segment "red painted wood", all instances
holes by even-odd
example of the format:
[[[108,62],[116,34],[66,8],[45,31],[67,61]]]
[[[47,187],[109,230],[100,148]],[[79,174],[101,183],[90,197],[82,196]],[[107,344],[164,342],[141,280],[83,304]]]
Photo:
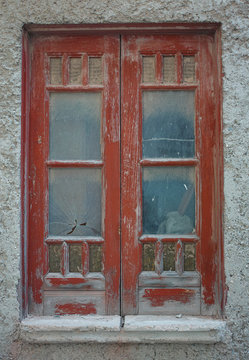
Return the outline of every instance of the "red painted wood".
[[[48,167],[57,167],[61,168],[72,167],[77,168],[81,167],[94,168],[98,168],[102,167],[104,163],[101,161],[59,161],[47,160],[46,163]]]
[[[103,109],[103,125],[102,130],[104,142],[104,160],[105,164],[104,169],[103,184],[104,193],[105,219],[103,224],[104,228],[104,236],[105,240],[104,247],[104,273],[106,280],[106,314],[120,314],[120,98],[119,100],[120,88],[119,82],[120,76],[120,42],[118,36],[109,37],[105,38],[105,43],[104,68],[106,73],[104,75],[104,90],[103,97],[105,102]]]
[[[196,159],[142,159],[139,163],[143,166],[193,166],[198,164],[198,160]]]
[[[56,305],[55,314],[58,315],[72,315],[76,314],[81,315],[95,314],[97,313],[95,305],[93,303],[79,304],[72,303],[69,303],[65,304],[60,304]]]
[[[122,117],[121,140],[122,145],[121,152],[121,177],[122,181],[121,192],[121,225],[122,241],[121,245],[122,259],[122,314],[132,314],[137,313],[138,309],[137,296],[137,287],[138,275],[141,270],[138,266],[141,255],[139,251],[138,239],[140,234],[140,218],[139,214],[141,211],[140,170],[139,162],[141,155],[141,144],[139,136],[140,132],[139,125],[139,89],[138,85],[141,79],[140,57],[137,48],[135,36],[124,36],[122,40],[121,70],[122,68],[121,79],[122,92],[123,98],[121,104],[121,119]]]
[[[135,259],[141,255],[138,250],[137,243],[141,227],[141,183],[140,172],[142,166],[196,166],[196,235],[191,239],[187,237],[186,241],[198,242],[196,254],[197,269],[201,271],[203,291],[203,300],[206,305],[202,313],[217,313],[219,305],[216,298],[217,294],[215,289],[218,279],[217,243],[222,236],[218,229],[216,218],[220,218],[220,187],[221,170],[217,156],[220,145],[220,122],[217,118],[217,114],[214,95],[215,71],[214,63],[217,63],[213,50],[213,38],[205,36],[177,36],[173,35],[165,36],[138,36],[132,35],[123,37],[122,67],[122,126],[125,130],[125,134],[122,134],[122,246],[123,291],[123,314],[137,313],[139,307],[137,294],[138,284],[138,275],[141,271],[140,262]],[[141,91],[145,89],[158,89],[158,84],[140,84],[141,74],[141,66],[139,66],[139,54],[152,54],[165,53],[177,53],[177,73],[178,85],[173,85],[174,89],[182,89],[182,54],[195,54],[197,64],[196,69],[196,84],[187,85],[186,89],[195,89],[196,95],[195,103],[196,111],[195,133],[196,137],[196,159],[141,159]],[[183,253],[182,244],[178,242],[177,249],[177,270],[180,275],[183,271]],[[144,236],[139,240],[144,242],[155,241],[162,237]],[[160,78],[158,63],[158,54],[157,57],[156,76],[158,82]],[[159,249],[157,249],[157,263],[160,263]],[[220,86],[216,85],[216,93],[220,91]],[[209,305],[214,305],[213,309],[209,310]],[[183,235],[181,241],[185,241],[185,237]],[[171,88],[165,86],[165,90]],[[173,241],[177,241],[173,236]]]
[[[31,33],[52,35],[51,34],[61,35],[76,34],[98,34],[101,32],[104,34],[134,34],[134,33],[142,35],[146,32],[149,34],[181,34],[214,34],[220,27],[221,23],[214,23],[210,22],[206,23],[188,23],[123,23],[101,24],[66,24],[62,25],[56,24],[47,25],[27,24],[24,27],[25,30]]]
[[[22,289],[22,307],[23,315],[26,316],[28,312],[28,265],[27,252],[28,240],[27,242],[28,234],[28,224],[29,218],[27,215],[27,210],[29,206],[28,185],[26,180],[28,176],[29,161],[29,157],[27,156],[29,149],[29,144],[28,140],[29,136],[29,124],[28,120],[30,104],[30,77],[29,66],[30,62],[29,53],[29,45],[28,34],[24,29],[22,40],[22,105],[21,128],[21,198],[21,250],[22,254],[21,263]]]
[[[176,288],[178,289],[146,289],[145,288],[143,297],[149,299],[151,302],[151,306],[154,307],[163,306],[165,301],[173,301],[180,302],[185,304],[189,302],[190,302],[195,295],[196,290]]]
[[[219,260],[217,250],[220,244],[221,234],[219,229],[222,225],[220,221],[222,218],[220,211],[222,207],[221,190],[221,182],[222,161],[220,164],[220,157],[219,153],[221,146],[221,122],[216,109],[220,107],[215,104],[216,99],[215,94],[219,95],[220,86],[217,86],[215,76],[217,73],[217,65],[215,65],[215,52],[213,39],[201,37],[200,68],[200,97],[206,101],[200,101],[201,131],[202,134],[209,133],[209,136],[203,136],[200,163],[200,179],[202,191],[200,201],[201,205],[201,217],[200,221],[201,231],[201,256],[202,292],[204,302],[212,314],[213,308],[219,300],[216,292],[216,288],[218,284],[219,272],[218,268]]]
[[[31,312],[42,313],[43,289],[43,276],[47,274],[48,264],[47,249],[45,252],[45,242],[48,236],[48,167],[102,167],[103,203],[103,212],[104,264],[104,270],[106,290],[106,314],[119,314],[120,301],[119,297],[120,281],[120,242],[119,238],[120,208],[119,133],[119,37],[87,36],[66,36],[59,38],[43,38],[35,39],[33,46],[31,107],[30,118],[30,146],[29,150],[32,166],[29,171],[30,212],[29,216],[30,220],[29,229],[31,242],[29,248],[29,290],[32,295]],[[92,56],[96,54],[102,54],[104,63],[105,79],[104,85],[100,87],[91,86],[91,91],[102,89],[103,93],[102,120],[102,151],[103,161],[48,161],[49,153],[49,91],[75,91],[74,87],[67,85],[69,80],[68,67],[68,55],[72,56],[75,52],[77,56],[84,53],[84,64],[87,64],[86,56]],[[60,54],[63,58],[63,86],[51,86],[45,82],[49,78],[47,62],[49,54]],[[54,286],[60,286],[71,285],[71,289],[81,283],[82,279],[70,277],[51,280]],[[62,254],[62,275],[66,275],[68,271],[68,250],[64,242]],[[88,270],[88,252],[84,248],[82,252],[83,274],[86,275]],[[88,91],[89,87],[78,86],[76,91]],[[87,69],[82,81],[86,86]],[[113,175],[113,166],[117,172]],[[96,239],[88,239],[92,241],[96,243]]]
[[[163,242],[176,242],[179,240],[181,240],[183,242],[197,242],[200,240],[198,236],[194,235],[165,235],[149,235],[145,234],[147,235],[142,235],[139,239],[142,243],[147,242],[155,242],[159,240]]]
[[[119,173],[120,169],[119,80],[119,35],[98,36],[97,32],[100,28],[106,33],[125,34],[122,39],[121,110],[122,121],[121,176],[121,223],[122,241],[121,245],[122,259],[122,314],[134,314],[138,312],[138,276],[141,270],[141,242],[162,242],[171,241],[196,242],[196,258],[197,270],[201,272],[203,313],[217,314],[224,306],[224,278],[222,218],[223,210],[223,162],[222,151],[220,33],[218,24],[130,24],[126,26],[115,24],[106,24],[98,26],[94,25],[43,26],[30,25],[26,27],[30,32],[45,34],[41,36],[34,35],[31,42],[32,54],[31,74],[32,82],[30,116],[29,111],[28,81],[29,56],[27,48],[27,32],[24,36],[23,57],[23,81],[22,136],[22,171],[22,209],[30,209],[29,216],[23,215],[22,239],[28,238],[28,287],[24,276],[23,285],[25,290],[23,296],[24,309],[27,313],[28,291],[31,299],[30,312],[42,314],[43,286],[42,278],[47,272],[47,251],[44,241],[47,236],[48,203],[47,194],[48,180],[47,167],[103,167],[103,203],[105,216],[103,221],[104,253],[104,273],[106,280],[106,314],[119,313],[120,271],[120,184]],[[104,96],[102,138],[103,163],[79,162],[48,162],[48,91],[103,91]],[[193,237],[141,236],[141,170],[143,166],[196,166],[196,233]],[[191,89],[196,91],[196,155],[195,159],[163,160],[141,159],[142,119],[141,92],[147,89]],[[83,69],[82,86],[69,86],[67,56],[80,56],[84,53],[83,68],[89,62],[86,53],[91,56],[98,54],[103,55],[105,73],[103,86],[88,86],[88,68]],[[63,86],[45,85],[47,65],[45,53],[63,55]],[[160,83],[162,78],[162,61],[161,54],[177,54],[178,85],[164,85]],[[141,54],[156,54],[156,84],[141,84]],[[196,84],[181,84],[182,74],[182,54],[196,54]],[[158,244],[156,253],[157,263],[157,270],[160,274],[161,249]],[[87,274],[86,251],[82,250],[82,260],[85,264],[83,274]],[[69,281],[69,285],[77,285],[78,278],[68,280],[55,280],[56,281]],[[159,289],[168,291],[168,296],[173,296],[175,289]],[[60,35],[55,38],[45,35],[54,32]],[[151,301],[159,295],[152,291]],[[26,266],[23,260],[22,272],[26,273]],[[94,35],[82,35],[84,31]],[[23,257],[25,257],[25,246],[23,246]],[[145,35],[146,30],[151,36]],[[135,28],[138,35],[134,35]],[[65,266],[64,273],[68,272]]]

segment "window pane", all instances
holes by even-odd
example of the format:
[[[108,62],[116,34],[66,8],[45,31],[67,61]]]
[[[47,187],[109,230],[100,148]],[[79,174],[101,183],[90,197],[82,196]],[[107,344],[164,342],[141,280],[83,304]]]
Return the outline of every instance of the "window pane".
[[[102,58],[100,57],[89,57],[89,83],[92,84],[101,84],[102,82]]]
[[[184,271],[194,271],[195,269],[195,256],[196,258],[195,251],[195,244],[191,243],[186,243],[184,246]]]
[[[80,58],[70,58],[69,67],[69,83],[72,84],[81,84],[82,64],[82,59]]]
[[[195,81],[195,57],[193,56],[183,56],[183,82],[191,83]]]
[[[145,167],[143,171],[143,233],[150,234],[190,234],[194,232],[195,224],[195,169],[192,167]]]
[[[66,236],[101,236],[101,169],[73,169],[69,168],[61,169],[49,169],[49,231],[50,235]]]
[[[176,243],[164,243],[163,246],[163,270],[166,271],[175,271],[175,266],[176,248]]]
[[[59,160],[97,160],[101,158],[100,137],[101,102],[101,93],[50,93],[50,159]]]
[[[187,158],[194,157],[195,151],[194,122],[195,116],[194,104],[195,102],[195,95],[194,91],[186,91],[179,90],[175,91],[147,91],[143,92],[143,158]]]
[[[49,271],[52,272],[60,273],[61,271],[61,257],[62,251],[61,253],[62,248],[61,245],[55,244],[57,245],[49,245]]]
[[[74,245],[69,245],[69,272],[82,272],[82,245],[80,244],[72,244]]]
[[[163,59],[163,81],[167,83],[174,83],[176,80],[176,71],[175,60],[175,56],[164,56]]]
[[[143,271],[155,271],[155,243],[146,243],[144,244],[143,245],[142,263],[142,267]]]
[[[142,81],[145,82],[151,82],[151,83],[155,82],[155,57],[153,56],[144,56],[143,59],[143,72]]]
[[[62,59],[60,58],[50,58],[50,83],[53,85],[58,85],[62,84]]]
[[[90,245],[89,246],[89,272],[101,272],[102,268],[102,245],[92,244]]]

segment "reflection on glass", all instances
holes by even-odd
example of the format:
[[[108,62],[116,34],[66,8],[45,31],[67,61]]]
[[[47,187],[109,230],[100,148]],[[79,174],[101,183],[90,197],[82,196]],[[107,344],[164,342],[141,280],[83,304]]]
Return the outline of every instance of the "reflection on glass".
[[[69,272],[82,272],[82,245],[80,244],[71,244],[73,245],[69,245]]]
[[[49,235],[68,236],[97,236],[101,235],[101,169],[77,168],[78,169],[68,168],[54,168],[49,170]]]
[[[175,271],[175,266],[176,248],[176,243],[164,243],[163,246],[163,270],[166,271]]]
[[[91,244],[90,246],[89,244],[89,272],[101,272],[102,268],[102,245],[95,244]]]
[[[57,160],[97,160],[101,158],[100,137],[101,102],[101,93],[86,93],[50,93],[50,100],[50,159]]]
[[[196,256],[195,253],[195,244],[191,243],[185,243],[184,246],[184,271],[194,271],[195,269],[195,260]]]
[[[145,243],[143,244],[142,261],[142,270],[145,271],[155,271],[155,243]]]
[[[61,245],[56,244],[54,245],[49,245],[49,271],[51,272],[60,273],[61,271],[61,257],[62,251],[61,253],[62,248]]]
[[[187,158],[194,157],[195,151],[194,122],[195,116],[194,106],[195,100],[195,95],[194,91],[186,91],[179,90],[175,91],[147,91],[143,92],[143,158]]]
[[[143,233],[148,234],[190,234],[194,232],[195,224],[195,171],[194,167],[145,167],[143,171]]]

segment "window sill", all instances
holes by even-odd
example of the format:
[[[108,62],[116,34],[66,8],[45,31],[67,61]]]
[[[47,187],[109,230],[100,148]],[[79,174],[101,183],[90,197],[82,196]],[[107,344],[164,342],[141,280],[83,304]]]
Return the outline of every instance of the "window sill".
[[[145,316],[141,315],[125,317],[124,325],[121,328],[121,320],[120,316],[100,316],[90,315],[88,316],[61,316],[55,317],[51,316],[41,317],[28,317],[21,322],[21,331],[20,336],[23,341],[31,343],[85,343],[89,342],[104,343],[200,343],[211,344],[219,342],[223,342],[226,334],[226,325],[225,321],[208,318],[185,316],[178,318],[174,316]]]

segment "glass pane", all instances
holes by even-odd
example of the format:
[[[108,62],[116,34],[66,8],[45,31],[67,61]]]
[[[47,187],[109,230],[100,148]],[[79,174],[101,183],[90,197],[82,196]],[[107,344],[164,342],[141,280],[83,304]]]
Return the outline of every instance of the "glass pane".
[[[62,59],[60,58],[50,58],[50,84],[54,85],[58,85],[62,84]]]
[[[98,57],[89,57],[89,83],[92,84],[101,84],[102,82],[102,58]]]
[[[192,167],[145,167],[143,171],[143,233],[150,234],[192,234],[195,230],[195,169]]]
[[[153,56],[143,56],[143,72],[142,81],[145,82],[155,82],[155,57]]]
[[[191,83],[195,81],[195,57],[193,56],[183,56],[183,82]]]
[[[82,272],[82,245],[80,244],[72,244],[74,245],[69,245],[69,272]]]
[[[69,168],[61,169],[59,168],[49,169],[49,231],[50,235],[67,236],[97,236],[101,235],[101,169],[73,169]]]
[[[142,263],[142,270],[145,271],[155,271],[155,243],[145,243],[143,244]]]
[[[49,245],[49,271],[51,272],[60,273],[61,271],[61,259],[62,251],[61,253],[62,248],[61,245],[56,244],[54,245]]]
[[[176,243],[164,243],[163,246],[163,270],[166,271],[175,271],[175,265],[176,247]]]
[[[69,69],[69,83],[72,84],[81,84],[82,65],[82,59],[80,58],[70,58]]]
[[[184,271],[194,271],[195,269],[195,257],[196,259],[195,252],[195,244],[191,243],[186,243],[184,246]]]
[[[194,103],[195,105],[195,95],[194,91],[186,91],[179,90],[175,91],[147,91],[143,92],[143,158],[189,158],[194,157],[195,151],[194,122],[195,116]]]
[[[102,245],[92,244],[90,245],[89,246],[89,272],[101,272],[102,268]]]
[[[50,159],[59,160],[97,160],[101,158],[100,135],[101,103],[101,93],[85,93],[50,93]]]
[[[176,80],[176,71],[175,60],[175,56],[164,56],[163,59],[163,81],[169,83],[174,83]]]

